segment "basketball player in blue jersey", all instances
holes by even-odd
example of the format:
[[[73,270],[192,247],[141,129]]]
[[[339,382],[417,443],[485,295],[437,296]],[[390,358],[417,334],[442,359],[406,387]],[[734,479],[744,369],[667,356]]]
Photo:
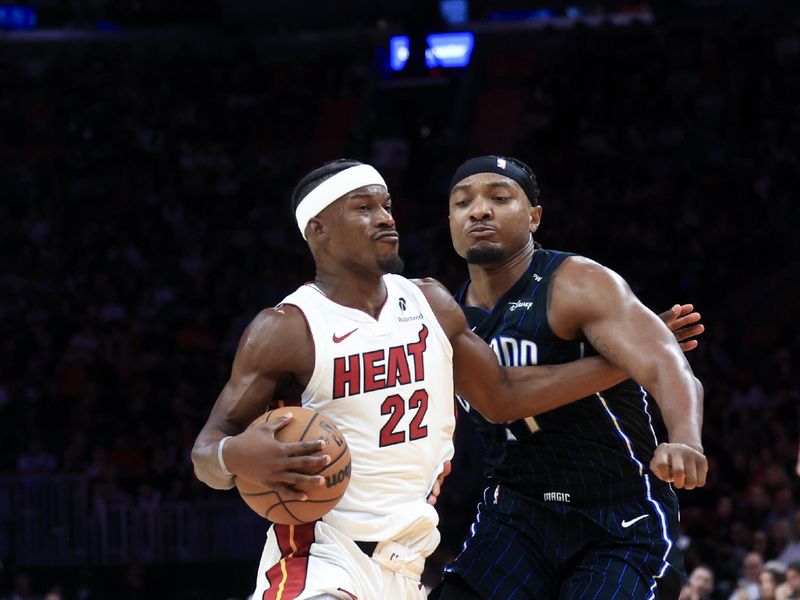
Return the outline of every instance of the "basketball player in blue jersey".
[[[431,594],[431,599],[546,600],[677,598],[685,575],[682,556],[678,546],[678,503],[671,486],[689,490],[705,484],[707,465],[701,441],[702,391],[675,339],[663,322],[640,302],[620,276],[588,258],[540,248],[533,239],[542,217],[537,180],[528,166],[513,158],[485,156],[468,160],[458,168],[450,184],[449,215],[453,247],[467,261],[470,279],[456,295],[471,328],[493,347],[502,365],[559,364],[598,353],[625,371],[631,379],[539,416],[496,424],[487,421],[465,395],[462,399],[488,446],[485,469],[492,481],[461,553],[446,568],[442,585]],[[669,442],[657,443],[646,389],[656,401],[669,435]]]
[[[248,424],[282,398],[293,398],[333,418],[348,440],[352,458],[352,480],[339,506],[313,524],[270,527],[255,589],[258,600],[426,598],[419,578],[425,559],[438,543],[437,516],[428,497],[452,453],[452,432],[456,421],[453,391],[467,398],[490,421],[500,423],[534,416],[623,381],[626,373],[598,356],[555,366],[502,367],[486,343],[471,331],[462,311],[445,287],[433,280],[410,281],[395,274],[402,269],[391,199],[384,180],[374,168],[356,161],[335,161],[311,172],[298,183],[292,198],[298,228],[308,243],[316,265],[316,278],[287,297],[283,303],[258,313],[243,334],[230,375],[193,447],[192,457],[198,478],[216,489],[232,488],[234,475],[279,491],[284,500],[305,499],[304,489],[325,483],[322,477],[312,474],[326,465],[319,441],[280,443],[273,434],[288,422],[287,416],[248,430]]]

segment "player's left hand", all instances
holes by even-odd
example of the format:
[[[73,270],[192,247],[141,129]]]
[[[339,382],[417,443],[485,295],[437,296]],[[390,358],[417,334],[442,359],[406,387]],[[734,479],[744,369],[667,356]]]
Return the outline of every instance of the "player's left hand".
[[[439,474],[427,499],[427,503],[431,505],[435,505],[441,492],[441,487],[444,480],[450,473],[452,468],[450,459],[444,462],[442,473]]]
[[[685,444],[679,443],[662,443],[657,446],[650,464],[651,471],[660,479],[673,484],[676,488],[689,490],[705,485],[708,468],[708,461],[703,453]]]
[[[660,314],[659,316],[673,333],[685,353],[698,347],[698,340],[690,339],[699,335],[704,331],[704,325],[700,322],[701,318],[701,314],[695,311],[692,304],[675,304],[669,309]]]

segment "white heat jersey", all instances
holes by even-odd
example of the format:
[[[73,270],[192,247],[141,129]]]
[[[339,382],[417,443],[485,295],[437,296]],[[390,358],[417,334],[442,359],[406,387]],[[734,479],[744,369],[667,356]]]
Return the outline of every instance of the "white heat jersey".
[[[334,303],[312,284],[306,284],[284,299],[283,303],[297,306],[307,319],[315,347],[315,366],[309,384],[302,394],[302,404],[331,418],[344,434],[350,448],[352,460],[351,482],[344,496],[336,508],[323,517],[323,521],[358,541],[396,541],[427,557],[439,543],[438,515],[426,499],[444,461],[452,458],[455,420],[451,345],[426,299],[417,285],[401,276],[384,275],[387,298],[377,320],[361,311]]]

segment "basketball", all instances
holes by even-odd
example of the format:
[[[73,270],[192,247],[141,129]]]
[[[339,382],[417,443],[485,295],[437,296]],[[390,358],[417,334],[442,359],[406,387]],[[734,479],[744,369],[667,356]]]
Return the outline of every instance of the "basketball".
[[[288,406],[269,411],[254,420],[248,427],[254,427],[291,412],[294,417],[290,423],[276,432],[275,438],[283,442],[293,442],[317,439],[323,439],[327,442],[323,451],[331,457],[331,462],[321,470],[314,473],[325,478],[325,485],[302,490],[308,495],[307,500],[284,500],[276,490],[243,479],[235,478],[236,487],[243,500],[258,514],[274,523],[289,525],[305,523],[317,520],[336,506],[344,494],[350,481],[351,469],[351,460],[349,448],[343,435],[330,419],[310,409],[297,406]]]

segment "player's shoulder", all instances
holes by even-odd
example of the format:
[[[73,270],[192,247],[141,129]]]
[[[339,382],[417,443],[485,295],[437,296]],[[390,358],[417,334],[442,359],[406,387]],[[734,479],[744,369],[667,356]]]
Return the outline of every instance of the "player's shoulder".
[[[580,255],[570,255],[566,257],[554,276],[555,281],[563,285],[592,286],[605,283],[610,284],[622,279],[617,273],[608,267],[590,258]]]
[[[466,329],[466,320],[462,310],[449,291],[441,282],[432,278],[423,278],[411,280],[417,286],[423,294],[443,331],[448,338],[452,340],[453,336]]]
[[[418,287],[434,310],[441,308],[448,308],[452,306],[457,306],[452,295],[446,287],[440,282],[434,278],[428,277],[423,278],[411,279],[409,281]]]
[[[630,288],[623,278],[613,270],[592,259],[582,256],[574,255],[566,259],[554,276],[550,291],[550,315],[554,317],[556,311],[565,311],[569,313],[579,313],[610,300],[619,299],[630,293]]]
[[[251,343],[258,344],[267,344],[285,340],[290,341],[298,341],[307,336],[307,325],[305,317],[301,309],[292,304],[284,303],[275,306],[263,309],[252,319],[245,331],[244,338]]]
[[[446,292],[446,289],[444,285],[436,279],[431,277],[424,277],[422,278],[414,278],[407,280],[416,285],[421,289],[436,288],[444,289]]]
[[[313,356],[313,341],[302,312],[295,306],[284,304],[262,310],[254,317],[246,328],[240,339],[234,367],[249,372],[271,372],[286,371],[297,372],[307,367],[308,355]]]

